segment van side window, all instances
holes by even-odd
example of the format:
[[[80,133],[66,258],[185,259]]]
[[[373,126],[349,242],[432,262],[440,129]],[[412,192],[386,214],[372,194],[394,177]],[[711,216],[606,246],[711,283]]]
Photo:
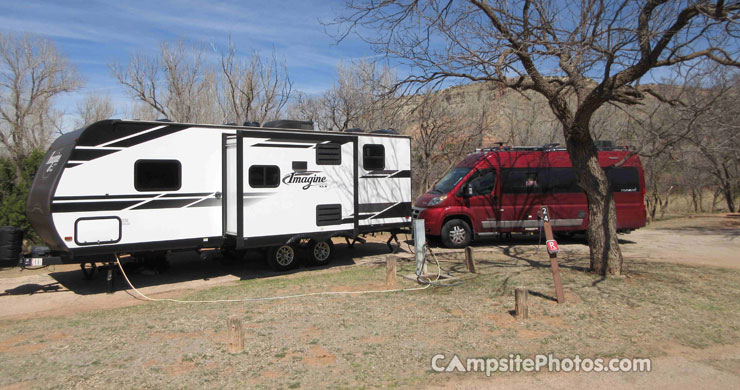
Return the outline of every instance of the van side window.
[[[137,160],[134,165],[134,186],[137,191],[175,191],[181,189],[181,163],[176,160]]]
[[[316,165],[342,165],[342,145],[337,144],[331,143],[325,144],[319,144],[316,148]]]
[[[366,170],[385,170],[385,149],[383,145],[375,144],[367,144],[363,146],[363,168]]]
[[[567,167],[558,167],[556,168],[544,168],[540,170],[546,172],[542,177],[546,180],[542,184],[545,192],[552,193],[581,193],[584,191],[577,185],[577,178],[573,168]]]
[[[472,187],[474,196],[486,195],[490,194],[493,190],[495,186],[495,182],[496,174],[494,170],[483,170],[477,175],[467,183]]]
[[[605,168],[605,172],[610,184],[610,188],[612,192],[638,192],[640,188],[638,169],[635,167],[621,167],[617,168]]]
[[[252,165],[249,169],[248,173],[249,177],[249,185],[253,188],[274,188],[279,186],[280,178],[280,171],[278,166]]]
[[[502,169],[502,193],[515,194],[538,193],[542,192],[541,176],[536,168],[513,168],[509,169]]]

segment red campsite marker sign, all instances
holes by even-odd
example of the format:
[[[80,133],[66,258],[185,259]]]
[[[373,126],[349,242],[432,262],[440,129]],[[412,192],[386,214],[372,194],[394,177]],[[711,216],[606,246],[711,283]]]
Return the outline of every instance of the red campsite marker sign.
[[[542,218],[546,239],[546,245],[550,260],[551,269],[556,292],[557,302],[562,304],[564,301],[564,296],[557,258],[557,254],[559,250],[558,245],[554,238],[547,206],[542,206],[540,210],[540,217]]]

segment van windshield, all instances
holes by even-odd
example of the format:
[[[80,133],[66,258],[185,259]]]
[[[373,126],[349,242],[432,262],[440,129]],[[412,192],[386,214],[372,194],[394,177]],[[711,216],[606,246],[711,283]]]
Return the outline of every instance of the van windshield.
[[[449,192],[471,171],[472,167],[456,167],[451,170],[443,177],[436,183],[431,191],[436,193],[445,194]]]

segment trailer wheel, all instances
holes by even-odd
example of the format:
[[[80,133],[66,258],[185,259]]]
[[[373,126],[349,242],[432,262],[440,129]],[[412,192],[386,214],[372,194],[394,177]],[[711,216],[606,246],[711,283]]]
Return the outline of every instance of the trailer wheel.
[[[464,221],[460,219],[451,219],[442,226],[441,233],[441,240],[445,247],[452,248],[464,248],[471,242],[472,231],[469,225]]]
[[[285,244],[280,246],[271,247],[268,252],[267,259],[268,264],[274,271],[283,271],[291,269],[298,265],[298,259],[294,245]]]
[[[311,265],[317,265],[317,266],[329,264],[333,255],[333,242],[329,239],[323,241],[319,241],[311,239],[308,245],[309,257],[309,261]]]

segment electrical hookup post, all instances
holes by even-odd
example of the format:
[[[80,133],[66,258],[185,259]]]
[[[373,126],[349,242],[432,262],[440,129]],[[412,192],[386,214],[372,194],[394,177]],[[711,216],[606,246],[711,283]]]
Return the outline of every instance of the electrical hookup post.
[[[554,282],[557,300],[560,305],[565,302],[557,257],[559,249],[557,242],[554,238],[547,206],[542,206],[540,210],[540,222],[543,226],[546,238],[546,246],[550,259],[550,264]]]

